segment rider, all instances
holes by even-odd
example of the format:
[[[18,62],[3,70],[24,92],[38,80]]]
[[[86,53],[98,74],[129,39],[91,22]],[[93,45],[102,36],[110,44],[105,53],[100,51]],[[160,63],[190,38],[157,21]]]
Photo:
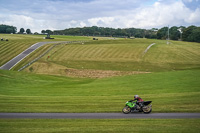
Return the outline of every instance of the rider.
[[[144,100],[137,95],[136,96],[135,94],[134,99],[133,101],[137,100],[136,104],[137,104],[141,107]],[[136,106],[135,105],[135,107],[136,107]]]
[[[134,99],[133,101],[137,100],[138,103],[145,101],[137,95],[136,96],[135,94]]]

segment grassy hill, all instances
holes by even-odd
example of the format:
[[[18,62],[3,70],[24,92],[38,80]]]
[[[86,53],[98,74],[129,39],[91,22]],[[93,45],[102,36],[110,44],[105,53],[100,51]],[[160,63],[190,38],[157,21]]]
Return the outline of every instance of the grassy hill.
[[[42,58],[27,68],[22,72],[8,71],[0,70],[0,112],[120,112],[126,100],[132,99],[135,94],[141,95],[144,100],[153,100],[153,112],[200,112],[199,102],[200,84],[199,80],[200,72],[200,53],[199,51],[200,47],[199,43],[194,43],[174,41],[167,45],[165,41],[159,40],[137,39],[130,40],[128,39],[116,39],[100,38],[99,41],[90,41],[83,44],[65,44],[57,46]],[[42,40],[41,36],[25,35],[4,35],[10,37],[9,42],[0,42],[1,51],[0,56],[1,64],[7,60],[34,43]],[[38,56],[48,49],[52,45],[46,45],[29,56],[15,67],[14,70],[18,70],[22,66]],[[88,37],[75,37],[57,36],[55,41],[81,40],[92,40]],[[148,50],[148,52],[144,54],[145,49],[152,43],[157,43]]]
[[[56,46],[53,50],[41,59],[36,63],[27,68],[26,71],[29,72],[44,74],[48,74],[68,76],[74,76],[78,77],[85,76],[85,73],[93,73],[94,75],[99,73],[99,71],[95,71],[93,70],[113,71],[113,73],[126,72],[130,73],[137,72],[143,73],[146,72],[154,72],[169,71],[191,69],[200,69],[200,47],[199,43],[195,43],[172,41],[167,46],[166,41],[159,40],[137,39],[132,40],[120,39],[117,40],[107,40],[93,41],[87,42],[83,45],[79,44],[66,44]],[[152,43],[156,43],[146,52],[148,53],[144,54],[145,49]],[[79,73],[79,75],[76,74]]]
[[[126,101],[132,99],[135,93],[141,96],[144,100],[153,100],[153,112],[200,112],[200,108],[199,104],[200,98],[199,96],[200,92],[199,88],[200,84],[199,80],[200,70],[188,70],[168,72],[163,72],[126,76],[108,78],[98,79],[76,78],[68,78],[60,76],[37,75],[20,72],[16,72],[0,70],[0,112],[120,112]]]
[[[0,70],[0,112],[97,112],[120,112],[124,106],[126,101],[132,99],[135,94],[139,95],[145,100],[152,100],[153,108],[153,112],[200,112],[200,77],[200,43],[194,43],[173,41],[167,46],[166,41],[158,40],[136,39],[132,40],[124,39],[117,39],[99,38],[99,41],[91,41],[84,44],[68,44],[58,45],[42,58],[21,72],[13,71]],[[63,120],[53,119],[0,119],[0,132],[64,132],[62,131],[77,132],[112,132],[131,131],[142,132],[146,131],[151,132],[199,132],[199,119],[116,119],[73,119],[67,119]],[[36,35],[4,35],[0,34],[0,37],[9,38],[9,42],[3,41],[0,42],[0,66],[36,42],[47,41],[42,39],[43,36]],[[26,58],[11,70],[17,70],[43,53],[53,45],[49,44],[42,47]],[[57,39],[53,41],[62,41],[93,40],[89,37],[52,36]],[[146,54],[144,54],[145,49],[152,43],[157,43],[150,48]],[[130,122],[135,123],[128,127]]]
[[[83,40],[88,40],[91,38],[87,37],[81,37],[63,36],[51,36],[55,38],[56,39],[42,39],[47,35],[31,35],[13,34],[0,34],[0,38],[8,39],[10,41],[0,41],[0,66],[6,63],[6,62],[10,60],[32,45],[38,42],[49,41],[66,41]]]
[[[165,41],[160,40],[144,39],[117,39],[99,38],[99,41],[93,41],[87,42],[83,45],[77,44],[68,44],[58,45],[38,62],[34,64],[29,68],[25,71],[30,71],[36,73],[44,73],[51,74],[51,72],[45,72],[46,70],[50,70],[54,72],[53,74],[61,75],[65,75],[65,70],[71,68],[81,70],[89,69],[96,70],[104,70],[127,71],[138,71],[147,72],[166,71],[177,70],[192,69],[199,68],[200,64],[200,53],[199,51],[200,47],[199,43],[192,43],[186,42],[172,41],[168,46]],[[3,38],[8,38],[10,41],[0,41],[0,65],[2,65],[20,53],[33,44],[37,42],[46,41],[61,41],[88,40],[92,40],[92,38],[88,37],[57,36],[51,36],[55,38],[54,40],[43,40],[44,35],[11,35],[1,34],[0,36]],[[12,69],[17,70],[26,64],[33,60],[44,52],[53,45],[51,44],[44,46],[36,51]],[[152,43],[157,43],[152,46],[146,54],[144,54],[145,49]]]

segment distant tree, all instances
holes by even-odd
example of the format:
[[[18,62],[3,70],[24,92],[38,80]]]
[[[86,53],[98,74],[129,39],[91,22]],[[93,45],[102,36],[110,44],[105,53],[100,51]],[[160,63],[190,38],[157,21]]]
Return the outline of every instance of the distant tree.
[[[157,32],[159,30],[156,28],[152,28],[151,31]]]
[[[179,27],[174,26],[169,29],[170,37],[171,40],[178,40],[180,37],[180,33],[179,29],[178,31]]]
[[[183,32],[182,37],[183,41],[188,41],[193,42],[194,40],[194,36],[192,35],[193,31],[198,27],[194,26],[190,26],[186,28],[183,30]]]
[[[45,33],[50,34],[54,33],[50,30],[46,30]]]
[[[31,34],[31,30],[29,29],[27,29],[26,32],[27,34]]]
[[[44,30],[42,30],[41,33],[43,33],[43,34],[47,32]]]
[[[192,26],[187,27],[189,28],[184,29],[183,34],[183,40],[185,41],[196,42],[200,42],[200,27]]]
[[[57,35],[76,35],[95,36],[102,36],[125,37],[132,37],[141,38],[146,37],[144,38],[163,39],[167,39],[168,37],[168,27],[164,27],[160,29],[154,28],[153,28],[149,30],[145,29],[133,28],[126,28],[122,29],[120,28],[114,29],[114,28],[91,26],[93,27],[88,27],[78,28],[80,27],[74,28],[70,28],[63,30],[57,30],[52,32]],[[170,39],[175,40],[181,39],[182,38],[188,41],[195,41],[199,40],[199,28],[195,26],[191,26],[187,28],[182,26],[180,27],[172,26],[169,31],[170,35]],[[48,30],[42,30],[42,33],[50,33],[53,31]],[[181,33],[180,31],[181,28]]]
[[[156,39],[157,37],[156,33],[157,35],[157,30],[156,29],[152,29],[150,30],[146,30],[145,33],[145,38]]]
[[[41,33],[45,34],[45,33],[49,34],[53,34],[53,31],[52,31],[48,29],[46,30],[42,30]]]
[[[3,25],[0,25],[0,33],[14,33],[14,35],[17,31],[17,28],[13,26],[5,25],[1,24]]]
[[[0,25],[0,33],[6,33],[6,27],[8,26],[4,25]]]
[[[167,35],[168,27],[164,27],[160,29],[159,29],[157,33],[157,39],[166,39],[167,37]]]
[[[9,33],[13,33],[13,29],[11,28],[7,28],[6,31],[6,33],[11,34]]]
[[[200,27],[198,27],[194,29],[191,36],[193,36],[194,40],[194,42],[200,42]]]
[[[25,32],[24,28],[20,28],[20,32],[21,34]]]

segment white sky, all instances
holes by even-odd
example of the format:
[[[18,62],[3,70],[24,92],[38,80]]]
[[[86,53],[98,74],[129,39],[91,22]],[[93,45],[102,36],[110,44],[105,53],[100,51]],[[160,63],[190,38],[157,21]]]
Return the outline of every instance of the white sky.
[[[47,29],[54,30],[62,30],[68,28],[74,27],[95,26],[107,27],[118,28],[143,28],[147,29],[156,28],[160,28],[166,26],[186,26],[193,25],[200,26],[200,0],[0,0],[0,24],[4,24],[16,26],[18,31],[21,28],[27,29],[28,27],[33,32],[40,32]]]

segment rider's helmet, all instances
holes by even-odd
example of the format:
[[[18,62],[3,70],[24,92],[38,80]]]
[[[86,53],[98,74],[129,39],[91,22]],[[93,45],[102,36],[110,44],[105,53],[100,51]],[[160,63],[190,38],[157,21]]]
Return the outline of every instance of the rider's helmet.
[[[140,96],[137,95],[135,95],[134,98],[136,99]]]

